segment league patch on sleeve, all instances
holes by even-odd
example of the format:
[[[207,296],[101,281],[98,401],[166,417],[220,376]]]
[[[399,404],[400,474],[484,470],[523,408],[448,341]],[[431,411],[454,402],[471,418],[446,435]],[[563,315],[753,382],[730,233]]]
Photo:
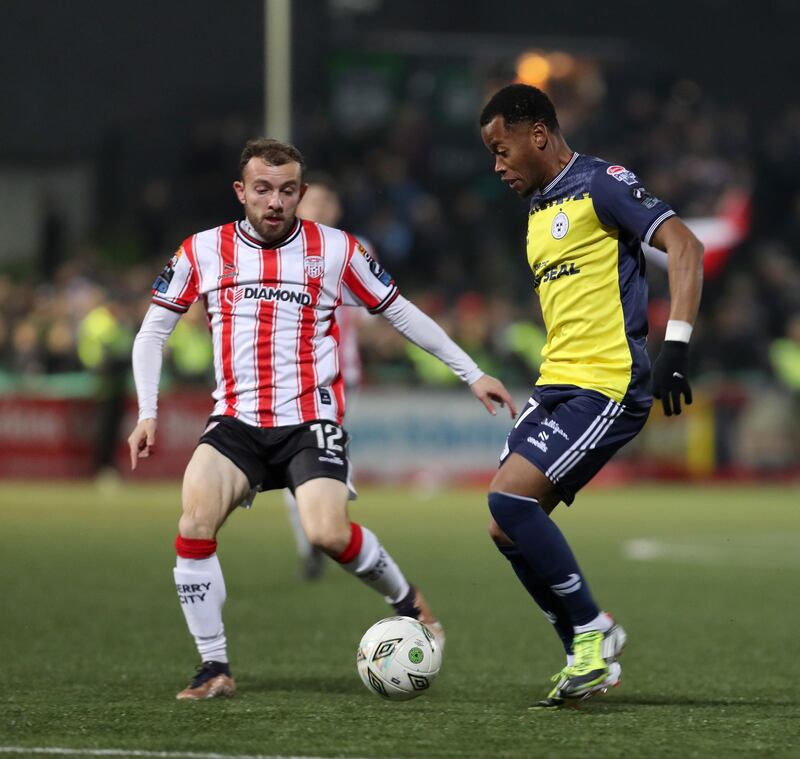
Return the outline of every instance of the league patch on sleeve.
[[[391,275],[381,267],[379,263],[372,257],[360,243],[357,243],[357,249],[367,262],[372,273],[380,282],[386,286],[390,286],[393,280]]]
[[[650,193],[643,187],[637,187],[632,190],[632,196],[643,206],[648,209],[651,209],[657,205],[661,201]]]
[[[176,252],[170,260],[164,267],[153,283],[152,288],[153,292],[166,293],[173,278],[177,264],[183,253],[183,248],[181,247]]]
[[[614,165],[607,168],[606,173],[618,181],[623,182],[628,185],[632,185],[639,181],[634,173],[619,165]]]

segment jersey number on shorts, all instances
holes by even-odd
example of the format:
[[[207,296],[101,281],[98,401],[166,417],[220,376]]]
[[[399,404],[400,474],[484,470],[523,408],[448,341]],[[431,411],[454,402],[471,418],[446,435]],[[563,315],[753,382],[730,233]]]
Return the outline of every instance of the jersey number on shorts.
[[[343,447],[336,442],[343,437],[343,430],[339,427],[333,424],[325,424],[323,429],[323,424],[319,423],[311,424],[309,429],[315,433],[317,437],[317,443],[319,448],[333,451],[343,451]]]

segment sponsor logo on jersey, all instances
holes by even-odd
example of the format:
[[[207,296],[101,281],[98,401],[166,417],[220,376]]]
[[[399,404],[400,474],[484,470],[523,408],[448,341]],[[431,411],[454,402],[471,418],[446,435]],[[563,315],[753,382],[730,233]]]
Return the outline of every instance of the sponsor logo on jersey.
[[[324,271],[324,260],[322,256],[306,256],[304,259],[304,268],[309,277],[313,278],[317,278],[321,277]]]
[[[569,219],[563,211],[560,211],[553,220],[551,228],[551,233],[554,239],[560,240],[565,237],[569,229]]]
[[[234,303],[242,298],[297,303],[297,304],[307,306],[311,304],[311,297],[309,293],[302,291],[294,291],[276,287],[241,287],[235,288],[236,293],[233,297]]]
[[[638,180],[635,174],[622,166],[615,165],[607,168],[606,172],[615,179],[628,185],[634,185]]]
[[[330,405],[332,404],[330,391],[327,388],[321,387],[317,389],[318,391],[320,399],[320,403],[324,405]]]
[[[242,300],[244,296],[244,288],[238,287],[226,287],[221,290],[221,300],[229,306],[232,306]]]
[[[543,270],[541,274],[534,276],[534,288],[538,288],[541,283],[552,281],[565,276],[573,276],[581,273],[581,269],[576,267],[574,262],[564,263]]]
[[[650,209],[659,203],[659,200],[651,194],[643,187],[637,187],[632,190],[632,196],[646,208]]]

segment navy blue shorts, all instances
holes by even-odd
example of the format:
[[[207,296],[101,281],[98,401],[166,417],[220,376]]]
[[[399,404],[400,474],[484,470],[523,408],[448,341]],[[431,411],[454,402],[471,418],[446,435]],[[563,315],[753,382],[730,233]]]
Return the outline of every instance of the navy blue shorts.
[[[536,387],[509,434],[500,461],[501,465],[511,453],[519,454],[536,466],[555,486],[563,501],[568,505],[572,503],[577,492],[593,478],[615,453],[639,433],[648,418],[650,407],[623,405],[600,393],[572,386],[550,385]]]

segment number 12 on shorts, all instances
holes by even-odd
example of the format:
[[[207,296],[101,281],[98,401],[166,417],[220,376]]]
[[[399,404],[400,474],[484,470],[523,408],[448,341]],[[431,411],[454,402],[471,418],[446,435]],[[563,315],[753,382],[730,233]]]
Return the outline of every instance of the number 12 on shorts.
[[[343,432],[342,428],[334,424],[329,423],[324,425],[321,422],[310,425],[309,429],[316,434],[318,448],[339,452],[343,452],[343,446],[337,443],[343,436]]]

